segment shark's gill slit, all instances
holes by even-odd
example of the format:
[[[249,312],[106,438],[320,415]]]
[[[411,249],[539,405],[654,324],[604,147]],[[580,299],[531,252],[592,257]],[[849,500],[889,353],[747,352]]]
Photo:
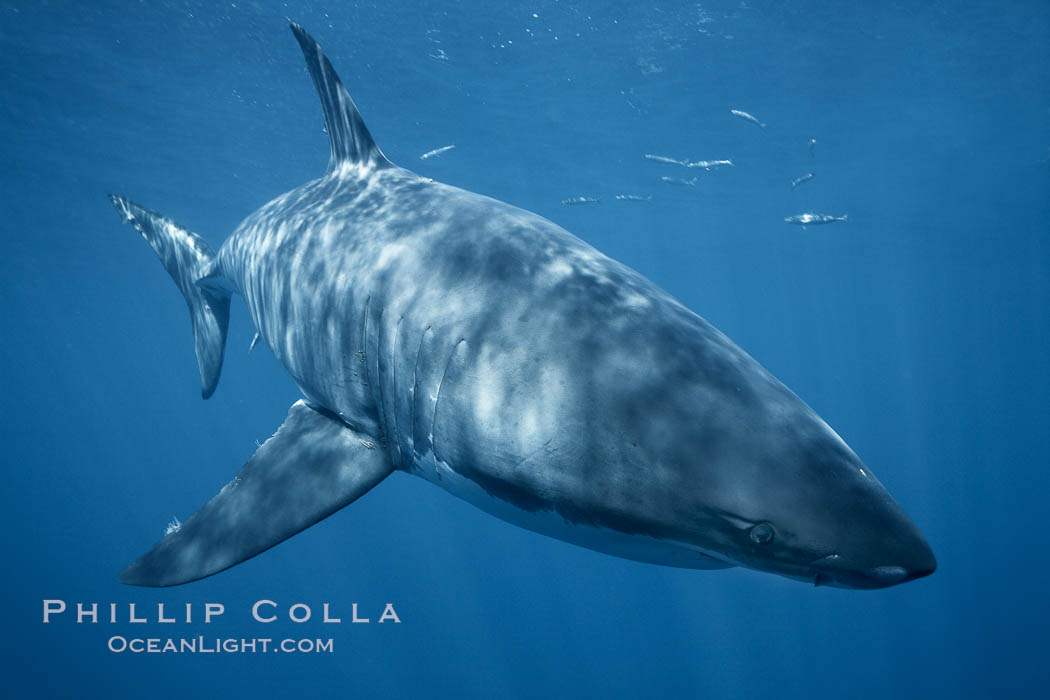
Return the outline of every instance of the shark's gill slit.
[[[376,405],[379,418],[378,423],[381,440],[385,446],[389,446],[389,436],[387,432],[388,419],[384,397],[384,379],[382,373],[382,353],[383,319],[386,307],[380,307],[377,319],[374,321],[375,341],[375,347],[370,364],[374,361],[375,371],[375,383],[373,389],[373,401]]]
[[[413,454],[418,457],[420,454],[416,447],[416,442],[415,438],[416,434],[417,410],[417,397],[419,389],[419,379],[418,372],[420,359],[425,340],[432,327],[428,324],[420,335],[420,339],[416,355],[415,363],[413,369],[413,382],[411,392],[411,399],[412,445]]]
[[[370,371],[368,365],[369,350],[368,343],[368,321],[371,298],[371,293],[366,297],[361,316],[361,323],[359,345],[362,348],[359,354],[359,359],[362,365],[364,382],[368,389],[368,394],[372,393]]]
[[[391,387],[395,393],[391,400],[392,430],[392,439],[397,451],[397,468],[403,468],[404,464],[399,426],[400,405],[396,398],[396,393],[399,389],[397,377],[397,370],[399,362],[399,357],[397,353],[397,346],[400,335],[401,326],[404,320],[404,315],[401,315],[396,325],[393,340],[388,346],[390,363]]]

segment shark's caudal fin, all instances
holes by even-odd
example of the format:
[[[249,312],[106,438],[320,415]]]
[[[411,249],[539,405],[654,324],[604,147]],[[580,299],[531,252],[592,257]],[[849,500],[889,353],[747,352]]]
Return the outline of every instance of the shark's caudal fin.
[[[372,138],[358,110],[320,46],[299,24],[291,23],[291,28],[301,47],[321,102],[331,150],[328,173],[337,172],[347,165],[360,164],[383,168],[390,163]]]
[[[340,420],[299,401],[292,406],[286,420],[277,433],[264,443],[231,482],[183,524],[172,525],[163,539],[119,576],[125,584],[159,587],[178,585],[212,575],[258,554],[319,521],[360,497],[393,471],[386,450],[378,447],[374,438],[351,429]]]
[[[155,251],[164,267],[182,292],[190,310],[203,397],[208,399],[214,391],[220,374],[228,325],[230,298],[229,292],[217,287],[202,288],[197,282],[208,275],[214,265],[215,254],[207,243],[197,235],[158,213],[146,209],[120,196],[110,195],[111,200],[126,222],[131,223],[142,235]]]

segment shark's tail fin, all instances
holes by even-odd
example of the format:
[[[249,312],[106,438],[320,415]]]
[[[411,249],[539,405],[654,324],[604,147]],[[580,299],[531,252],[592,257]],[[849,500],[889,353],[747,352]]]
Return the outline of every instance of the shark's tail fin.
[[[155,251],[164,267],[182,292],[190,310],[203,397],[208,399],[215,390],[220,374],[229,319],[230,294],[226,290],[212,286],[205,288],[198,285],[198,281],[208,276],[215,264],[215,253],[201,237],[159,214],[144,208],[120,196],[110,195],[112,201],[124,220],[136,228]]]

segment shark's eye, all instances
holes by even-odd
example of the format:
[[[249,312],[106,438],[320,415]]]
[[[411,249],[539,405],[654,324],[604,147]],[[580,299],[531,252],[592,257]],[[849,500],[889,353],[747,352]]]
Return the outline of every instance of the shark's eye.
[[[766,522],[762,522],[753,526],[750,530],[749,535],[751,540],[757,544],[766,544],[772,541],[775,536],[775,530],[772,525]]]

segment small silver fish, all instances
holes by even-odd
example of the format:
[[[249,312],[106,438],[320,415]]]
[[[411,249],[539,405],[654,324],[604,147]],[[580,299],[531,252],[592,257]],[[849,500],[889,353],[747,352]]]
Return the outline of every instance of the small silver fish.
[[[682,164],[689,168],[703,168],[707,170],[722,166],[732,166],[734,165],[732,161],[727,159],[721,160],[703,160],[692,162],[683,162]]]
[[[697,181],[696,177],[691,178],[690,180],[674,177],[663,176],[659,179],[664,182],[670,184],[693,187]]]
[[[646,154],[643,156],[647,159],[658,162],[677,165],[686,165],[685,161],[673,159],[673,158],[658,155],[650,154]]]
[[[810,150],[811,157],[815,155],[814,151],[817,141],[815,138],[811,138],[808,142],[809,152]]]
[[[766,128],[766,124],[759,121],[756,117],[745,111],[735,109],[731,109],[731,114],[745,120],[753,123],[764,129]]]
[[[807,182],[815,177],[814,173],[807,173],[791,181],[791,189],[795,190],[798,186]]]
[[[455,148],[454,144],[448,145],[429,151],[425,153],[420,156],[420,160],[425,160],[442,154]]]
[[[600,198],[594,197],[578,196],[562,200],[562,205],[576,205],[599,204],[601,200]]]
[[[848,220],[848,214],[838,216],[810,213],[805,213],[792,216],[785,217],[784,221],[788,223],[805,226],[808,225],[819,225],[832,223],[841,221],[844,222]]]
[[[642,196],[631,194],[617,194],[614,199],[621,201],[635,201],[639,202],[644,201],[649,201],[652,199],[651,196]]]
[[[251,342],[248,351],[250,354],[258,342],[260,338],[260,334],[257,330]]]

